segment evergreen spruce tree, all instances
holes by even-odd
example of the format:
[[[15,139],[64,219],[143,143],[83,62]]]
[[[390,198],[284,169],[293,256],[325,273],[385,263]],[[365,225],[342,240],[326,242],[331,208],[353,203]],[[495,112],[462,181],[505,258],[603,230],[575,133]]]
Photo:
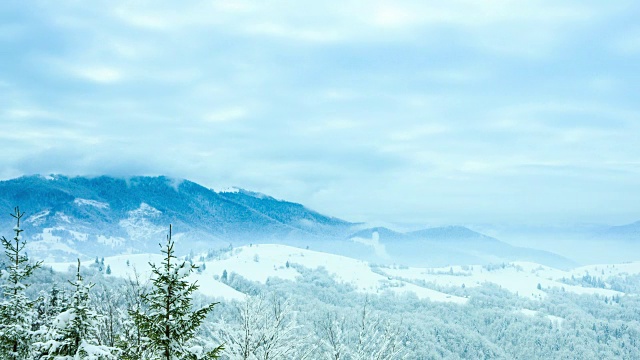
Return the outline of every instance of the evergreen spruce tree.
[[[202,322],[217,303],[213,303],[198,310],[192,312],[192,293],[198,289],[197,283],[188,283],[187,278],[197,267],[193,264],[178,260],[174,253],[174,242],[171,237],[171,225],[165,246],[161,245],[161,251],[165,256],[160,266],[150,263],[152,270],[152,286],[149,292],[142,295],[144,310],[130,313],[135,323],[146,340],[144,359],[181,360],[212,359],[217,358],[223,346],[219,346],[207,351],[199,346],[196,334]]]
[[[45,298],[45,309],[44,313],[46,328],[51,327],[58,314],[59,314],[67,310],[69,301],[65,298],[65,294],[60,289],[56,283],[54,283],[50,292]]]
[[[0,239],[8,259],[7,268],[2,271],[2,287],[4,300],[0,304],[0,359],[23,359],[27,358],[34,335],[32,324],[36,319],[37,315],[33,305],[38,301],[28,299],[24,293],[28,284],[24,282],[29,278],[35,269],[40,268],[41,262],[30,264],[27,256],[22,254],[27,241],[22,239],[20,222],[24,214],[16,207],[14,213],[10,215],[16,219],[15,234],[13,240],[8,240],[4,236]]]
[[[33,347],[38,359],[47,360],[78,360],[82,359],[93,360],[116,360],[118,349],[98,344],[97,338],[97,325],[99,317],[90,307],[89,298],[89,292],[93,284],[85,284],[80,273],[80,261],[79,259],[75,281],[69,281],[75,291],[66,310],[57,315],[51,326],[46,333],[44,341],[35,343]]]

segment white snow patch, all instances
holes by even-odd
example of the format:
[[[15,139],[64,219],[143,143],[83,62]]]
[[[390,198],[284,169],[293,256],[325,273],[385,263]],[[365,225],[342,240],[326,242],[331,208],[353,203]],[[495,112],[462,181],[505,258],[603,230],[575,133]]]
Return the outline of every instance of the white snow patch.
[[[52,231],[62,229],[59,227],[55,227],[53,228],[44,228],[42,233],[34,235],[33,238],[36,240],[40,240],[44,242],[51,243],[57,243],[61,242],[62,238],[58,236],[52,234]]]
[[[564,318],[552,315],[545,315],[545,317],[549,319],[553,323],[557,325],[558,326],[562,326],[565,320]]]
[[[88,240],[89,236],[88,234],[79,232],[72,230],[66,230],[67,231],[72,235],[74,239],[79,241],[83,242]],[[61,227],[59,227],[55,229],[61,230],[65,230],[65,229]]]
[[[160,211],[145,203],[141,203],[139,208],[128,212],[128,218],[124,219],[119,222],[119,225],[124,228],[131,240],[145,240],[151,238],[157,237],[168,230],[163,227],[157,226],[150,221],[150,219],[158,217],[162,213]]]
[[[91,206],[98,208],[105,209],[109,208],[109,204],[104,202],[102,202],[95,200],[77,198],[75,199],[74,200],[74,204],[78,205],[82,205]]]
[[[65,214],[61,212],[56,212],[55,216],[59,218],[62,221],[67,223],[71,223],[71,221],[70,217]]]
[[[214,192],[219,193],[239,193],[240,189],[232,186],[233,187],[226,187],[217,189],[213,188]]]
[[[52,252],[56,251],[77,256],[81,255],[78,251],[74,249],[62,242],[62,238],[52,234],[53,230],[64,229],[60,227],[54,228],[45,228],[41,234],[37,234],[33,237],[35,241],[28,242],[26,246],[27,250],[31,253],[40,253],[49,254]],[[53,258],[49,257],[44,260],[49,261]]]
[[[395,278],[418,280],[443,286],[450,286],[461,287],[464,283],[466,287],[480,286],[485,283],[493,283],[517,295],[534,299],[542,299],[546,297],[545,288],[563,288],[567,291],[579,294],[596,294],[609,297],[624,294],[614,290],[569,285],[562,282],[562,278],[570,278],[572,273],[529,262],[515,262],[490,270],[481,265],[448,267],[444,268],[381,268],[383,272]]]
[[[25,220],[25,222],[33,224],[33,226],[38,226],[44,223],[46,219],[46,217],[50,214],[50,210],[45,210],[31,216]]]
[[[571,271],[569,277],[572,275],[576,277],[581,277],[585,275],[589,275],[605,279],[618,276],[640,274],[640,261],[636,262],[632,262],[619,264],[601,264],[585,266],[576,268]]]
[[[467,299],[460,297],[425,288],[399,280],[391,280],[387,277],[373,272],[370,265],[366,262],[342,256],[297,248],[283,245],[269,244],[259,244],[261,245],[245,246],[236,249],[225,259],[206,262],[206,270],[202,273],[208,273],[221,275],[225,269],[229,275],[234,272],[250,280],[265,283],[269,277],[277,277],[282,279],[295,280],[300,274],[292,267],[287,268],[285,263],[298,264],[311,269],[324,268],[336,281],[351,284],[359,291],[365,293],[381,293],[385,291],[389,291],[399,294],[412,293],[423,299],[429,299],[433,301],[450,302],[462,304],[467,302]]]
[[[125,243],[125,239],[120,237],[110,237],[101,235],[97,235],[97,242],[106,245],[110,246],[113,248],[123,245]]]
[[[538,313],[539,312],[529,309],[521,309],[520,312],[521,313],[527,316],[533,317],[537,315]]]
[[[552,315],[544,315],[544,318],[548,319],[553,324],[559,327],[561,327],[563,323],[565,320],[564,318]],[[526,316],[532,317],[539,316],[541,312],[529,309],[522,309],[518,311]]]

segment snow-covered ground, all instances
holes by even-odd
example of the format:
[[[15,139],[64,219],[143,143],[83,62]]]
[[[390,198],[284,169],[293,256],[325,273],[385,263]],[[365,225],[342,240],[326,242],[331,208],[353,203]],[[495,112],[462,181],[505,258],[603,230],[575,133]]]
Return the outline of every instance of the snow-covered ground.
[[[463,304],[467,302],[466,298],[431,289],[428,287],[476,287],[486,283],[493,283],[517,295],[534,299],[544,299],[546,288],[563,288],[568,291],[580,294],[598,294],[604,296],[623,295],[611,289],[586,287],[564,284],[562,280],[589,274],[600,277],[606,282],[606,277],[640,273],[640,262],[635,263],[608,265],[596,265],[565,271],[527,262],[518,262],[490,267],[477,265],[440,268],[419,268],[393,267],[373,268],[366,262],[342,256],[283,245],[262,244],[236,248],[217,259],[201,262],[195,257],[195,263],[200,266],[205,265],[201,272],[192,274],[190,279],[199,283],[201,292],[207,295],[227,299],[243,299],[245,295],[217,280],[225,270],[228,274],[235,273],[253,281],[264,283],[271,277],[294,280],[301,275],[292,264],[298,264],[311,269],[324,268],[337,282],[352,284],[359,292],[377,294],[388,291],[399,294],[412,293],[419,298],[433,301]],[[105,267],[110,265],[112,276],[132,278],[135,270],[143,281],[149,278],[150,272],[149,262],[158,263],[163,259],[159,254],[131,254],[105,258]],[[74,263],[48,263],[54,270],[65,271]],[[535,315],[524,311],[524,315]]]
[[[292,267],[286,268],[286,263],[299,264],[307,268],[314,269],[322,267],[339,282],[352,284],[358,291],[370,293],[380,293],[386,290],[400,294],[409,292],[415,294],[420,298],[446,302],[465,303],[467,299],[420,287],[404,281],[390,279],[386,276],[374,272],[366,262],[342,256],[281,245],[269,244],[261,244],[237,248],[226,259],[207,262],[205,273],[210,272],[220,274],[225,270],[230,273],[232,271],[250,280],[264,283],[270,277],[294,280],[300,274]]]
[[[640,262],[636,263],[592,266],[565,271],[529,262],[513,262],[504,266],[487,267],[479,265],[471,266],[458,266],[443,268],[386,268],[382,269],[389,277],[417,281],[423,281],[441,286],[470,287],[479,286],[485,283],[493,283],[515,294],[535,299],[543,299],[546,295],[543,289],[552,288],[564,288],[564,290],[580,294],[596,294],[609,297],[623,294],[613,290],[564,284],[561,279],[569,279],[573,276],[580,277],[588,273],[595,276],[602,276],[606,283],[606,277],[624,273],[629,274],[635,274],[640,273]],[[604,275],[595,269],[609,269]]]
[[[132,254],[128,255],[122,255],[105,258],[105,267],[109,266],[111,270],[111,276],[115,276],[127,279],[135,279],[137,275],[142,283],[147,282],[151,274],[151,268],[148,263],[159,264],[162,260],[162,256],[158,254]],[[223,298],[227,300],[240,300],[245,299],[246,295],[213,278],[213,275],[206,272],[199,274],[194,272],[190,275],[189,280],[194,281],[200,286],[199,291],[208,296]],[[65,262],[67,263],[46,263],[56,271],[66,271],[76,266],[76,263]],[[90,265],[90,262],[85,265]]]

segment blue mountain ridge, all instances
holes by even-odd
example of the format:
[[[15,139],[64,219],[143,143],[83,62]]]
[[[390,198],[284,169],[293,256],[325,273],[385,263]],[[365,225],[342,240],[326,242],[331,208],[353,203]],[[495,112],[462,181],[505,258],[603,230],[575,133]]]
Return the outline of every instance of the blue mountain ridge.
[[[444,265],[458,261],[481,263],[517,260],[528,260],[556,266],[567,267],[570,261],[557,255],[536,250],[513,247],[501,241],[459,226],[431,228],[402,234],[387,228],[377,228],[358,230],[362,225],[318,213],[300,204],[279,200],[263,194],[241,189],[217,192],[190,181],[162,176],[155,177],[141,176],[122,178],[106,176],[90,177],[53,175],[49,176],[33,175],[0,182],[0,207],[9,213],[17,205],[28,213],[22,226],[29,241],[29,250],[50,260],[71,259],[77,256],[88,257],[113,255],[123,253],[155,252],[167,233],[169,224],[173,224],[175,235],[182,248],[196,251],[223,246],[265,242],[289,244],[371,260],[403,262],[411,264]],[[350,241],[355,238],[371,238],[374,232],[378,233],[379,240],[386,248],[388,257],[380,258],[367,244]],[[9,230],[13,227],[13,218],[0,215],[0,227]],[[0,232],[9,238],[7,231]]]

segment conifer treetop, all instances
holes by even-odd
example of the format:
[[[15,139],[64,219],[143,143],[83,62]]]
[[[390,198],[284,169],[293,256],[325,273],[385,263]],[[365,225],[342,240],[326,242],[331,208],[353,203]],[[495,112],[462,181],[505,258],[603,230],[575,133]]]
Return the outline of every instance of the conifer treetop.
[[[221,345],[205,354],[195,354],[190,344],[195,338],[198,329],[208,314],[217,303],[213,303],[194,311],[192,309],[192,295],[199,287],[196,282],[191,283],[186,278],[198,267],[189,262],[181,261],[175,256],[174,247],[175,243],[172,239],[172,228],[171,224],[165,245],[159,244],[164,258],[160,265],[149,263],[152,270],[152,285],[150,291],[141,296],[148,309],[146,312],[136,312],[132,313],[135,322],[145,337],[149,339],[148,350],[154,357],[167,360],[198,359],[214,359],[222,348]]]
[[[4,296],[17,295],[19,291],[24,290],[28,285],[21,282],[30,276],[37,268],[41,267],[42,261],[31,264],[27,256],[22,253],[26,245],[26,240],[23,239],[21,234],[24,230],[20,227],[21,218],[26,214],[20,211],[19,207],[14,207],[14,213],[9,214],[16,219],[16,224],[13,230],[16,233],[13,239],[9,240],[2,236],[0,242],[5,250],[5,254],[10,260],[7,272],[2,277],[6,276],[7,283],[3,284]]]
[[[0,237],[0,242],[4,249],[9,262],[6,270],[3,270],[1,279],[4,298],[0,305],[0,358],[14,360],[26,358],[35,334],[31,327],[36,315],[34,309],[34,304],[41,299],[31,300],[25,295],[24,291],[29,285],[27,280],[37,268],[41,267],[41,262],[32,264],[23,252],[27,241],[22,239],[20,222],[24,214],[19,208],[15,206],[14,213],[10,214],[17,221],[13,230],[16,234],[12,240],[8,240],[4,236]]]

